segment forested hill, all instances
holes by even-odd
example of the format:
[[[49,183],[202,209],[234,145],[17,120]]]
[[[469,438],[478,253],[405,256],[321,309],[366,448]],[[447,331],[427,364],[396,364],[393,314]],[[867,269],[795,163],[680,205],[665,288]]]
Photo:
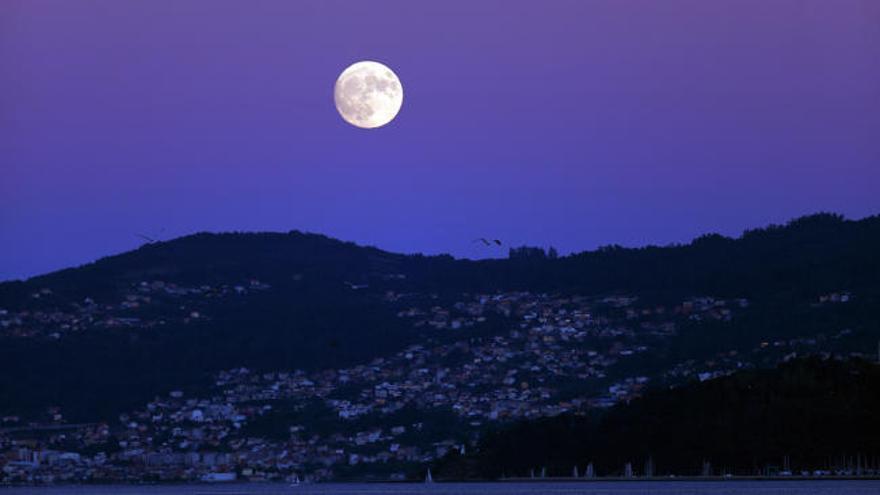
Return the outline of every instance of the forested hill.
[[[703,475],[703,462],[709,462],[711,474],[765,475],[769,470],[783,470],[786,457],[793,472],[820,470],[866,468],[880,460],[880,365],[857,360],[846,362],[813,358],[789,362],[774,370],[755,370],[670,390],[660,390],[592,417],[568,415],[520,424],[490,433],[477,450],[466,456],[451,455],[434,467],[437,478],[497,478],[501,476],[527,476],[546,467],[548,476],[570,476],[577,465],[582,473],[590,462],[599,476],[623,476],[624,465],[630,462],[636,475],[644,476],[646,463],[651,458],[655,475]]]
[[[95,262],[34,277],[23,282],[0,283],[0,301],[25,301],[34,289],[50,288],[59,297],[79,297],[85,294],[91,297],[111,296],[141,281],[161,280],[182,285],[240,283],[249,279],[258,279],[272,284],[284,286],[299,282],[318,287],[332,281],[335,285],[340,280],[363,282],[370,274],[382,272],[384,268],[397,266],[405,257],[319,235],[293,231],[289,233],[200,233],[164,242],[146,243],[136,250],[102,258]]]
[[[796,219],[783,226],[774,226],[746,231],[739,238],[729,238],[714,234],[703,235],[688,244],[662,247],[625,248],[610,246],[555,259],[548,258],[539,250],[527,250],[524,256],[509,259],[478,262],[455,262],[441,258],[428,260],[414,266],[426,281],[441,286],[524,288],[530,290],[572,290],[582,293],[626,292],[635,293],[715,294],[720,296],[759,297],[783,293],[803,296],[843,287],[859,288],[876,286],[880,270],[880,215],[856,221],[844,220],[840,215],[818,214]]]
[[[475,261],[455,259],[450,256],[401,255],[333,239],[320,235],[299,233],[255,233],[197,234],[165,242],[147,244],[133,251],[100,259],[93,263],[36,277],[23,282],[0,283],[0,303],[10,306],[25,300],[34,289],[51,288],[58,294],[74,296],[110,293],[143,280],[160,279],[185,284],[237,282],[245,278],[255,278],[283,286],[302,279],[311,285],[334,284],[343,281],[401,288],[433,290],[569,290],[587,294],[618,291],[631,293],[658,292],[693,293],[751,297],[782,292],[809,294],[845,287],[856,288],[876,285],[880,272],[880,215],[852,221],[834,214],[818,214],[795,219],[785,225],[748,230],[736,239],[708,233],[687,244],[661,247],[624,248],[614,245],[557,258],[548,257],[542,249],[511,250],[521,254],[510,258]]]
[[[848,326],[868,340],[877,316],[869,308],[878,298],[880,273],[880,216],[854,221],[830,214],[820,214],[745,233],[736,239],[707,234],[686,245],[632,249],[611,247],[556,258],[539,249],[515,249],[510,258],[476,261],[441,256],[401,255],[301,232],[198,234],[164,242],[146,244],[139,249],[24,281],[0,283],[0,400],[5,412],[24,413],[62,404],[70,418],[86,419],[96,414],[110,416],[171,388],[204,388],[216,371],[241,366],[262,370],[335,368],[369,361],[431,338],[469,339],[473,334],[432,331],[429,327],[414,328],[398,315],[405,309],[392,302],[404,293],[408,302],[429,309],[442,301],[453,303],[469,295],[511,291],[570,293],[593,297],[612,293],[632,295],[644,301],[701,296],[745,298],[754,303],[739,321],[737,329],[683,328],[677,359],[690,359],[720,343],[731,350],[752,342],[759,332],[761,338],[796,336],[794,324],[840,330]],[[857,303],[815,319],[807,304],[821,295],[842,290],[858,294]],[[472,331],[484,335],[509,329],[487,323]]]

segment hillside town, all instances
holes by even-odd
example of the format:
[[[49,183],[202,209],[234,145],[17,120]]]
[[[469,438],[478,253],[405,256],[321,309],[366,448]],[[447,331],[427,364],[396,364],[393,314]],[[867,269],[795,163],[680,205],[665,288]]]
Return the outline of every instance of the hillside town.
[[[52,408],[39,420],[10,416],[0,418],[0,479],[4,484],[97,481],[326,480],[371,476],[381,479],[401,479],[454,450],[463,453],[474,446],[487,426],[568,413],[580,414],[637,398],[650,386],[709,380],[742,369],[790,359],[800,353],[815,353],[823,342],[846,334],[810,336],[783,341],[757,342],[750,352],[731,350],[704,360],[684,360],[653,374],[634,374],[632,364],[664,351],[669,342],[688,322],[731,321],[750,305],[747,299],[688,298],[671,305],[642,303],[637,296],[615,295],[597,298],[524,292],[461,294],[453,301],[429,294],[387,292],[381,297],[413,328],[431,328],[437,337],[365,363],[341,369],[256,371],[241,367],[216,373],[210,392],[194,397],[174,388],[136,410],[120,415],[115,423],[69,424],[60,408]],[[102,316],[107,309],[84,303],[76,317],[57,313],[3,314],[3,327],[15,335],[25,335],[28,324],[52,338],[78,330],[80,321],[109,325],[119,318]],[[141,282],[120,305],[150,304],[160,295],[164,297],[233,297],[270,288],[255,280],[239,286],[184,288],[160,282]],[[816,305],[846,304],[851,293],[823,295]],[[197,311],[184,306],[185,318],[201,318]],[[493,325],[500,330],[482,333],[476,330]],[[158,324],[138,320],[130,324]],[[55,324],[58,331],[45,333]]]

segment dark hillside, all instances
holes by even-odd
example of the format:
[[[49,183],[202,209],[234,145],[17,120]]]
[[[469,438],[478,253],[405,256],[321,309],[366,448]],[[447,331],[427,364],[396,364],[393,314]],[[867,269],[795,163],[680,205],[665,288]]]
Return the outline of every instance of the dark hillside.
[[[880,413],[880,366],[860,361],[844,362],[810,359],[790,362],[774,370],[741,372],[731,376],[670,390],[658,390],[642,398],[593,417],[564,416],[522,424],[490,434],[483,442],[478,452],[468,457],[449,457],[437,467],[436,473],[450,477],[496,478],[503,474],[525,476],[532,470],[547,466],[548,475],[568,476],[576,464],[582,469],[591,461],[600,476],[621,475],[624,463],[631,462],[637,474],[644,474],[642,467],[649,457],[653,460],[656,474],[700,475],[703,461],[711,463],[714,475],[722,472],[745,475],[765,474],[768,467],[779,470],[786,455],[793,471],[867,466],[880,452],[880,425],[876,420]]]
[[[23,281],[0,283],[0,308],[48,321],[27,336],[0,333],[0,403],[6,412],[29,411],[60,403],[75,417],[88,417],[95,407],[108,414],[173,388],[202,387],[214,371],[239,366],[257,369],[314,369],[336,367],[369,360],[428,337],[407,327],[383,299],[387,291],[437,296],[505,290],[568,292],[589,295],[620,293],[636,295],[645,300],[700,295],[749,298],[756,309],[732,325],[686,327],[676,360],[711,349],[718,342],[735,349],[738,340],[746,347],[764,337],[797,335],[799,327],[817,326],[808,305],[819,295],[834,291],[854,291],[860,296],[844,313],[829,313],[829,326],[874,332],[878,316],[869,308],[880,296],[880,216],[850,222],[836,215],[820,214],[749,232],[736,240],[708,234],[687,245],[630,249],[610,247],[559,258],[547,257],[541,250],[524,250],[531,256],[481,261],[457,260],[449,256],[401,255],[305,233],[198,234],[166,242],[147,244],[136,250]],[[53,323],[58,314],[76,315],[63,324],[78,327],[57,338],[63,323]]]

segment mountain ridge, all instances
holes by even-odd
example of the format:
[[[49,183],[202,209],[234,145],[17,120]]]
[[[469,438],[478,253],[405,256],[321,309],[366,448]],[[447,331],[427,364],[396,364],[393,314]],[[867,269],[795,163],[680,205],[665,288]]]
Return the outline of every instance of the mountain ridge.
[[[723,257],[742,265],[743,251],[751,249],[771,263],[778,265],[778,275],[792,277],[792,266],[796,261],[817,265],[818,257],[833,249],[838,258],[856,257],[842,272],[858,285],[869,280],[864,270],[851,270],[856,263],[866,264],[873,273],[880,271],[880,264],[869,259],[864,244],[880,245],[880,214],[852,221],[833,213],[818,213],[797,218],[785,224],[745,230],[739,237],[727,237],[712,233],[702,235],[685,244],[654,245],[632,248],[609,245],[552,259],[542,256],[530,258],[499,258],[475,260],[447,255],[402,254],[332,238],[325,235],[298,231],[281,232],[201,232],[161,242],[148,243],[134,250],[100,258],[96,261],[20,280],[0,282],[0,299],[11,296],[17,287],[44,285],[82,285],[85,276],[119,275],[119,283],[127,283],[146,276],[200,276],[206,279],[245,274],[242,259],[230,257],[244,255],[256,277],[279,270],[294,270],[317,264],[326,269],[344,259],[344,265],[331,270],[331,276],[357,278],[378,267],[412,270],[422,280],[435,277],[442,282],[464,285],[480,282],[462,272],[475,272],[495,285],[525,285],[549,287],[548,278],[555,278],[558,284],[585,290],[583,279],[599,280],[594,290],[616,290],[609,278],[614,275],[623,286],[628,283],[628,267],[636,266],[654,276],[654,282],[643,286],[661,291],[676,283],[689,283],[696,286],[707,285],[706,278],[688,274],[677,278],[651,264],[674,263],[684,273],[688,264],[715,272],[710,276],[728,276],[732,272],[743,273],[741,267],[713,266],[709,257]],[[810,287],[810,275],[799,281],[802,287]],[[840,267],[825,267],[824,271],[841,273]],[[550,271],[549,275],[539,276],[535,270]],[[208,250],[214,251],[208,259],[202,255]],[[610,268],[596,267],[603,263],[609,264]],[[803,253],[789,251],[796,246]],[[801,257],[786,261],[793,254]],[[631,280],[636,287],[642,282]]]
[[[519,291],[584,295],[623,294],[661,303],[702,295],[751,299],[762,313],[735,334],[722,332],[715,340],[727,342],[791,326],[791,309],[805,307],[795,314],[809,315],[804,302],[835,291],[859,291],[862,306],[877,295],[880,276],[880,215],[852,221],[830,213],[798,218],[784,225],[750,230],[735,239],[709,233],[683,246],[631,248],[613,246],[557,258],[539,249],[517,250],[510,259],[464,260],[447,256],[401,255],[316,234],[292,233],[201,233],[104,258],[93,263],[16,282],[0,283],[0,309],[23,316],[5,320],[0,337],[0,401],[29,409],[48,402],[77,403],[76,388],[59,385],[55,377],[65,375],[71,383],[91,383],[120,404],[108,404],[107,413],[139,401],[170,386],[199,386],[214,371],[240,366],[264,369],[335,367],[366,361],[428,338],[462,338],[499,331],[488,322],[459,335],[423,327],[412,329],[398,314],[406,308],[389,301],[388,295],[418,295],[425,308],[454,301],[462,295]],[[700,330],[682,329],[693,334],[685,348],[701,348],[710,344]],[[120,394],[120,382],[108,370],[138,385]],[[835,323],[872,321],[865,311]],[[816,325],[808,316],[799,316],[802,325]]]

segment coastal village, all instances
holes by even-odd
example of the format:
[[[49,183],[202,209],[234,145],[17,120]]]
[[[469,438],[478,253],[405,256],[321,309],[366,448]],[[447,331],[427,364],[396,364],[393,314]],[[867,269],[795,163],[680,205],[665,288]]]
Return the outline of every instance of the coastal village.
[[[372,477],[399,481],[451,452],[464,453],[475,446],[486,426],[569,413],[578,414],[632,400],[653,385],[670,386],[695,380],[704,381],[740,370],[787,360],[804,353],[817,353],[826,340],[844,337],[845,333],[757,343],[749,352],[730,350],[707,359],[682,361],[651,375],[631,375],[631,364],[663,350],[685,324],[703,321],[729,321],[749,307],[749,300],[691,297],[670,305],[643,303],[637,296],[586,297],[525,292],[460,295],[452,301],[433,295],[386,291],[380,297],[413,329],[430,329],[439,337],[406,347],[393,354],[343,369],[257,371],[239,367],[216,373],[210,393],[194,396],[174,389],[109,423],[70,424],[60,408],[51,408],[41,419],[0,416],[0,484],[122,481],[325,480]],[[149,319],[120,316],[120,311],[149,305],[162,297],[181,298],[177,319],[184,323],[212,317],[201,309],[199,299],[242,297],[272,288],[256,279],[235,285],[184,287],[160,281],[141,281],[116,305],[99,305],[88,299],[68,310],[0,311],[0,330],[6,337],[58,339],[94,326],[145,327],[165,324],[169,315]],[[822,295],[816,305],[846,304],[853,295],[845,292]],[[492,323],[502,330],[485,333],[471,331]],[[51,291],[34,293],[33,299],[52,298]]]

